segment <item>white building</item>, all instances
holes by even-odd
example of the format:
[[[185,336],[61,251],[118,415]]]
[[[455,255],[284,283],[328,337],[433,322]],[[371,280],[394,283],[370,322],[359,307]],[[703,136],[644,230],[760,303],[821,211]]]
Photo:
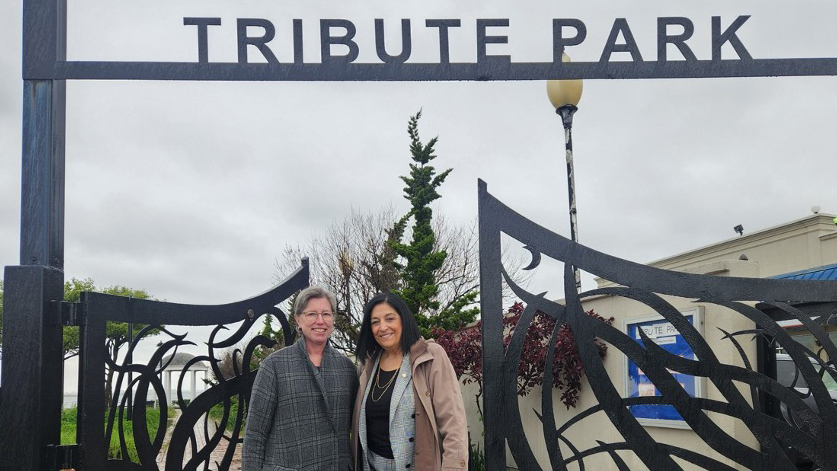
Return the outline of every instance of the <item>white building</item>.
[[[837,279],[837,230],[832,215],[816,214],[801,219],[720,242],[659,260],[648,265],[666,270],[726,277],[769,278]],[[729,340],[724,340],[722,331],[735,332],[753,328],[755,324],[740,315],[731,315],[731,310],[712,304],[696,303],[691,299],[664,296],[676,309],[698,313],[702,325],[698,328],[721,362],[743,366],[741,356]],[[646,305],[621,297],[600,297],[584,299],[584,311],[592,310],[605,317],[615,317],[614,326],[626,331],[657,314]],[[701,439],[683,422],[648,421],[657,424],[644,427],[656,441],[682,447],[727,463],[735,468],[735,463],[722,457]],[[595,447],[598,439],[608,444],[625,441],[601,411],[587,418],[570,429],[566,435],[580,451]],[[540,423],[535,411],[541,411],[541,392],[539,388],[518,401],[527,439],[542,468],[551,469]],[[629,397],[628,363],[625,355],[615,348],[609,348],[604,365],[615,387]],[[560,402],[560,392],[553,393],[553,406],[559,426],[577,413],[596,405],[597,401],[585,379],[577,407],[569,410]],[[736,440],[758,450],[758,443],[743,423],[721,414],[707,413],[718,426]],[[474,386],[463,386],[471,436],[473,441],[482,436],[482,423],[478,420],[473,398],[467,391],[475,391]],[[615,469],[613,461],[605,454],[585,460],[586,469],[605,470]],[[632,471],[647,468],[630,452],[618,452]],[[757,364],[756,342],[741,342],[742,348],[753,366]],[[708,382],[703,382],[701,397],[723,400],[723,396]],[[607,280],[596,279],[599,287],[615,286]],[[686,469],[701,469],[683,461],[677,460]],[[511,454],[507,452],[508,466],[516,468]],[[570,452],[562,447],[565,457]]]

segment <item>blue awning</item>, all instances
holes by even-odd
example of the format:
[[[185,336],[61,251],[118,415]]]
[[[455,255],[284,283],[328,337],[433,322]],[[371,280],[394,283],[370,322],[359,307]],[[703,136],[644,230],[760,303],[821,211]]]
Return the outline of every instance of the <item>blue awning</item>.
[[[774,276],[769,278],[780,279],[814,280],[837,280],[837,264],[830,265],[793,272]]]

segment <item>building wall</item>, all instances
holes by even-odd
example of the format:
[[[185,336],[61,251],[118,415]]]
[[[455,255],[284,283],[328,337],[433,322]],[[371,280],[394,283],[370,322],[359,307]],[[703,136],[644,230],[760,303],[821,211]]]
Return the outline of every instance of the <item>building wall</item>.
[[[751,261],[759,263],[759,277],[768,277],[790,272],[837,263],[837,227],[833,222],[834,215],[821,214],[811,216],[792,222],[725,241],[653,262],[648,265],[659,268],[677,271],[687,271],[691,268],[723,260],[738,260],[743,253]]]
[[[719,276],[760,278],[837,263],[837,233],[831,215],[814,215],[809,217],[674,256],[649,264],[662,269]],[[744,366],[744,362],[732,342],[723,339],[723,331],[733,332],[754,328],[753,323],[736,312],[712,304],[696,303],[692,300],[665,296],[666,300],[680,311],[699,305],[703,310],[703,335],[713,348],[714,353],[722,363]],[[596,446],[597,439],[607,443],[618,443],[624,440],[603,413],[596,413],[574,425],[565,436],[581,451]],[[613,325],[624,330],[625,321],[655,315],[653,309],[632,300],[613,297],[600,297],[584,301],[584,311],[592,309],[602,316],[615,318]],[[540,423],[535,411],[541,412],[541,392],[539,388],[518,402],[528,442],[543,469],[551,469]],[[732,462],[720,456],[691,430],[646,426],[646,430],[657,441],[683,447],[717,459],[733,466]],[[578,413],[596,405],[597,401],[585,379],[578,407],[568,410],[560,401],[560,392],[553,393],[553,406],[559,426]],[[707,413],[714,422],[734,439],[752,448],[758,448],[757,441],[742,422],[717,414]],[[620,351],[611,346],[604,361],[605,368],[617,390],[625,395],[626,358]],[[476,389],[473,385],[463,388],[472,440],[482,442],[482,423],[478,420],[473,399]],[[610,457],[603,455],[585,459],[586,469],[606,470],[615,469]],[[630,452],[618,452],[631,470],[648,469]],[[752,366],[757,364],[755,342],[740,342]],[[703,394],[710,399],[725,400],[713,385],[706,381]],[[507,453],[508,467],[516,468],[512,455]],[[702,469],[681,461],[683,469]],[[600,286],[613,285],[606,280],[597,280]],[[749,391],[741,388],[742,396],[749,398]],[[569,449],[562,444],[562,452],[567,456]],[[748,260],[738,260],[744,253]]]

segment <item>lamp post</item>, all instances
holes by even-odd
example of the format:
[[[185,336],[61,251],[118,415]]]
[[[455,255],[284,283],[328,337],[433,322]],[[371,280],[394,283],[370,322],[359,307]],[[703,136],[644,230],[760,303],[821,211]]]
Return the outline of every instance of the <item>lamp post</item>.
[[[575,189],[572,144],[572,121],[582,94],[583,85],[580,79],[572,80],[547,80],[547,93],[551,103],[561,117],[564,129],[568,185],[571,239],[574,243],[578,241],[577,213]],[[577,290],[581,290],[580,270],[574,266],[575,281]],[[570,62],[569,56],[563,52],[562,62]]]

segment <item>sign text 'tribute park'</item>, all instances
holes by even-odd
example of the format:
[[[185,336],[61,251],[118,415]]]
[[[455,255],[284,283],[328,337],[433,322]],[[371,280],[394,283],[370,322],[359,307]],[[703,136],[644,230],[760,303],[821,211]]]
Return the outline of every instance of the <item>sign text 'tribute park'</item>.
[[[351,63],[357,60],[361,49],[356,41],[357,25],[348,19],[319,19],[320,63],[339,61]],[[382,64],[403,64],[409,60],[412,52],[414,23],[409,19],[401,19],[399,24],[388,23],[381,19],[374,19],[375,53]],[[236,22],[238,59],[239,64],[251,63],[248,57],[250,46],[254,47],[268,63],[280,64],[271,47],[276,35],[276,27],[270,20],[259,18],[238,18]],[[695,31],[694,23],[686,17],[658,17],[657,22],[657,61],[668,61],[667,45],[675,46],[681,56],[676,60],[697,61],[697,57],[688,43]],[[509,19],[476,19],[476,35],[472,43],[478,63],[494,60],[512,61],[511,55],[489,55],[488,44],[508,44],[509,36],[504,30],[510,26]],[[740,59],[753,59],[736,33],[750,16],[739,16],[728,25],[723,25],[721,17],[713,16],[711,25],[711,61],[721,60],[721,47],[730,43]],[[614,52],[629,52],[632,61],[643,61],[643,57],[627,19],[617,17],[613,24],[598,62],[609,62]],[[552,20],[553,63],[560,63],[562,53],[566,47],[580,45],[587,38],[587,28],[582,20],[570,18]],[[433,29],[438,32],[438,64],[450,64],[450,29],[462,27],[461,19],[427,19],[421,27]],[[208,31],[210,27],[222,27],[222,19],[217,17],[185,17],[184,25],[196,26],[197,36],[197,58],[200,63],[209,63]],[[292,19],[293,64],[317,62],[303,56],[303,19]],[[401,45],[388,47],[385,43],[386,28],[400,28]],[[259,34],[248,34],[256,28]],[[336,54],[334,49],[341,49],[343,53]]]
[[[52,46],[66,41],[64,29],[55,30],[32,8],[24,11],[24,79],[280,81],[482,81],[513,80],[679,78],[837,75],[837,58],[775,58],[753,57],[742,38],[758,35],[758,17],[740,11],[726,16],[707,14],[696,21],[684,16],[662,16],[635,26],[622,16],[608,21],[589,34],[584,19],[547,17],[520,30],[521,23],[506,16],[463,19],[451,14],[419,19],[404,16],[350,21],[343,13],[302,19],[293,13],[281,19],[255,16],[182,16],[183,34],[177,35],[178,49],[186,53],[177,61],[68,60]],[[532,49],[522,50],[518,35],[536,46],[538,60],[532,61]],[[564,50],[573,58],[573,63],[561,63]],[[49,0],[27,0],[48,6]],[[656,43],[646,41],[656,33]],[[577,46],[584,54],[573,54]]]

